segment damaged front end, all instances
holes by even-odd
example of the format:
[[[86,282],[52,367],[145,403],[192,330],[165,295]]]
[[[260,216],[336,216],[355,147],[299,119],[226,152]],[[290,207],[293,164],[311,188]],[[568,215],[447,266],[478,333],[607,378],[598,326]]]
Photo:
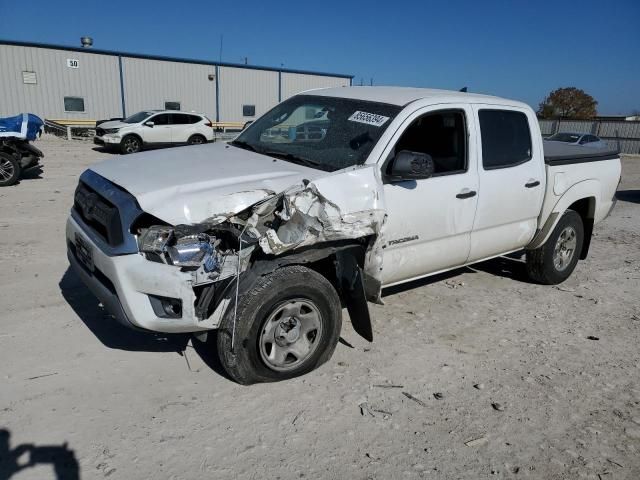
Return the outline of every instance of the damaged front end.
[[[353,207],[339,205],[340,201],[330,200],[316,184],[304,180],[301,184],[272,195],[237,213],[228,215],[214,215],[202,222],[192,225],[151,225],[137,230],[139,250],[148,260],[175,266],[191,274],[191,283],[196,295],[195,311],[199,327],[217,328],[232,300],[249,289],[255,275],[264,275],[284,265],[297,264],[311,264],[331,258],[333,267],[331,280],[340,292],[357,329],[371,341],[371,330],[366,300],[380,302],[380,276],[382,269],[382,235],[386,214],[383,208],[358,208],[365,204],[370,207],[379,207],[378,201],[370,201],[361,195]],[[358,319],[353,317],[363,317],[364,328],[358,328]],[[374,193],[369,193],[372,200],[378,200]]]

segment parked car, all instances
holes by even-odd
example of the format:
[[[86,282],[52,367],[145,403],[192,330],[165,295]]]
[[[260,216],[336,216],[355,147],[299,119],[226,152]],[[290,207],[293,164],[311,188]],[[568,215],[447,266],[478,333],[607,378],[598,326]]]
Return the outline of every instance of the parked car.
[[[41,151],[30,143],[41,135],[44,123],[38,116],[24,113],[17,116],[0,119],[0,187],[13,185],[18,182],[23,172],[40,167],[39,160],[45,156]]]
[[[545,140],[549,142],[559,142],[572,145],[579,145],[594,148],[609,148],[606,142],[593,134],[561,132],[546,138]]]
[[[145,148],[171,145],[202,144],[213,140],[214,136],[211,121],[202,114],[172,111],[149,110],[139,112],[123,120],[106,121],[97,126],[94,143],[102,146],[118,148],[122,154],[136,153]]]
[[[184,152],[166,151],[139,153],[133,158],[110,160],[93,166],[81,175],[66,230],[69,260],[76,273],[121,324],[159,332],[193,332],[199,340],[217,328],[215,348],[228,375],[243,384],[281,380],[307,373],[330,358],[340,337],[343,304],[347,308],[355,330],[371,342],[373,337],[367,301],[381,303],[381,289],[513,252],[526,251],[526,269],[533,282],[556,285],[570,276],[579,259],[587,258],[593,226],[609,215],[622,169],[617,152],[589,151],[579,147],[543,143],[535,113],[524,103],[494,97],[438,90],[383,87],[347,87],[312,91],[289,98],[255,121],[230,144],[218,143]],[[312,140],[297,135],[308,121],[316,128],[322,114],[321,134]]]

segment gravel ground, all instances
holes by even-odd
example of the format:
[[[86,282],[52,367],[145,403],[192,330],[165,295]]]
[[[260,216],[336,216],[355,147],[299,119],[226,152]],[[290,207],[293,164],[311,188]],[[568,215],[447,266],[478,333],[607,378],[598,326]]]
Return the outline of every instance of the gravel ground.
[[[552,287],[528,284],[520,261],[501,258],[386,292],[385,306],[372,306],[375,342],[370,345],[355,334],[347,320],[334,358],[316,372],[286,383],[241,387],[223,377],[210,351],[182,336],[156,336],[130,332],[113,323],[67,266],[63,228],[79,173],[107,153],[96,151],[90,143],[46,138],[37,144],[46,153],[44,173],[0,192],[0,478],[25,479],[70,478],[75,464],[82,479],[319,478],[348,479],[431,478],[640,479],[640,267],[640,157],[624,158],[620,200],[610,217],[596,228],[590,256],[563,285]]]

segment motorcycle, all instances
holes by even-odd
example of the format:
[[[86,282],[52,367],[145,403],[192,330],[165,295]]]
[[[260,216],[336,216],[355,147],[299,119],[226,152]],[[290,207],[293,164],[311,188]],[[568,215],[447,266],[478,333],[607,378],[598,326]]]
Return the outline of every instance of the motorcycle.
[[[13,185],[18,181],[24,171],[40,167],[39,163],[44,154],[37,148],[30,143],[42,134],[44,122],[36,115],[24,113],[14,117],[0,118],[0,187]]]

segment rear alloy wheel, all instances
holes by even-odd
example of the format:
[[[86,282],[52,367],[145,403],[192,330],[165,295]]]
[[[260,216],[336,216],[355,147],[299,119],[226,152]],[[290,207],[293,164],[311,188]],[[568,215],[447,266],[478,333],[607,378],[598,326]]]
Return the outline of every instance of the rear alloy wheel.
[[[122,154],[130,154],[139,152],[142,148],[142,143],[140,139],[135,136],[131,135],[127,136],[122,140],[120,145]]]
[[[206,143],[206,139],[203,136],[199,135],[192,135],[188,140],[188,144],[191,145],[198,145]]]
[[[19,162],[12,156],[8,154],[4,153],[0,153],[0,186],[9,186],[15,184],[18,180],[20,176],[21,172],[21,167]]]

